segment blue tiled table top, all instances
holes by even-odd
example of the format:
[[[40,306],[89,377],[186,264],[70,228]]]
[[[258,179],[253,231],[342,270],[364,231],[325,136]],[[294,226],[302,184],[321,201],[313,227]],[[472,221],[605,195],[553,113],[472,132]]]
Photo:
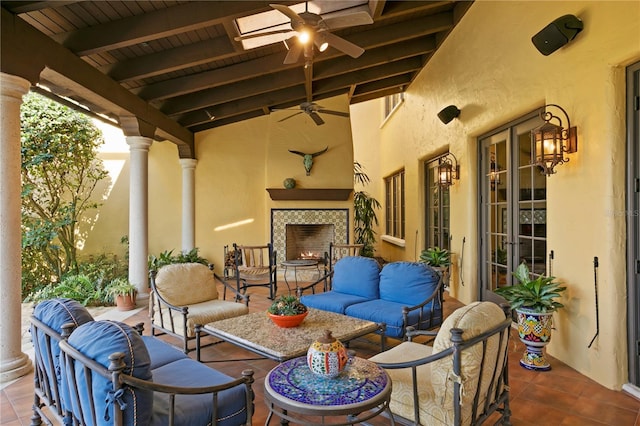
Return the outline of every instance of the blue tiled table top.
[[[345,369],[336,378],[327,378],[316,375],[309,369],[305,356],[283,362],[270,371],[265,380],[265,389],[272,397],[289,404],[304,406],[310,406],[322,410],[322,407],[331,410],[364,404],[368,405],[375,401],[383,401],[390,392],[390,385],[388,377],[384,370],[371,361],[356,357],[352,358]]]

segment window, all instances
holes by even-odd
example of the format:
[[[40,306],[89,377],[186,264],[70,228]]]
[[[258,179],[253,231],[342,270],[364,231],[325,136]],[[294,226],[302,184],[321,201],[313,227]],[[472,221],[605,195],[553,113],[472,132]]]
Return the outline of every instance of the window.
[[[384,99],[384,119],[387,119],[401,102],[403,101],[404,97],[404,93],[400,92],[392,95],[386,96]]]
[[[450,210],[449,187],[439,185],[438,180],[438,167],[445,156],[442,156],[425,163],[425,195],[426,229],[425,248],[432,247],[439,247],[445,249],[450,250],[450,229],[449,214]]]
[[[404,170],[401,171],[386,178],[385,179],[386,213],[386,226],[385,233],[390,236],[402,240],[405,238],[405,208],[404,185]]]

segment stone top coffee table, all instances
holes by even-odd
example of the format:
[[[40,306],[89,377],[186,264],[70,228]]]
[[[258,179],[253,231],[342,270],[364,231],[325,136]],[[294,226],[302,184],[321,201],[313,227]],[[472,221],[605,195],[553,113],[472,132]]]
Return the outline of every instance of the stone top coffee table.
[[[281,328],[275,325],[269,318],[266,312],[257,312],[233,318],[213,322],[196,328],[196,330],[233,344],[275,361],[282,362],[286,360],[305,355],[309,347],[315,340],[323,335],[324,330],[331,330],[334,337],[343,342],[347,342],[355,338],[383,329],[384,325],[331,312],[309,308],[309,313],[300,326],[292,328]],[[200,361],[200,333],[196,332],[196,356]]]

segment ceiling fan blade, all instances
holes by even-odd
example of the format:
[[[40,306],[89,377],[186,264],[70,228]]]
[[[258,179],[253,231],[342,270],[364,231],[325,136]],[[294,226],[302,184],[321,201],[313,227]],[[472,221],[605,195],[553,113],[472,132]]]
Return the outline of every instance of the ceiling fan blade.
[[[303,50],[303,46],[301,44],[297,42],[292,42],[294,43],[289,43],[290,47],[288,52],[285,58],[283,63],[286,64],[293,64],[297,63]]]
[[[282,119],[278,120],[278,122],[281,122],[289,119],[293,117],[303,113],[303,111],[299,111]]]
[[[319,109],[318,112],[323,114],[327,114],[339,116],[344,117],[349,117],[349,113],[345,113],[345,112],[331,110],[323,109]]]
[[[319,116],[317,112],[313,111],[308,114],[313,120],[317,125],[321,125],[325,123],[323,119]]]
[[[292,28],[295,28],[295,25],[303,25],[305,22],[303,18],[294,11],[287,6],[278,4],[270,4],[270,7],[277,10],[289,18],[291,21]]]
[[[285,29],[287,30],[278,30],[265,32],[234,37],[234,41],[239,41],[251,39],[266,36],[278,34],[289,33],[293,32],[293,30],[289,29]]]
[[[353,8],[354,12],[348,13],[341,13],[343,12],[328,14],[324,16],[320,25],[325,28],[331,30],[355,26],[373,24],[373,20],[368,10],[368,6],[361,6],[363,7]]]
[[[358,58],[360,56],[364,53],[364,49],[334,34],[327,31],[324,31],[323,33],[329,45],[354,58]]]

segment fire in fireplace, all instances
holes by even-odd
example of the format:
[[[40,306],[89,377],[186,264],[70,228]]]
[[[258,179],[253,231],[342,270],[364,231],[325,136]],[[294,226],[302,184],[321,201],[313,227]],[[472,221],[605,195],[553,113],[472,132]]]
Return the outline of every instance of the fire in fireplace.
[[[324,259],[324,253],[329,251],[329,245],[334,239],[334,224],[286,224],[286,238],[285,242],[286,250],[286,260],[305,259],[318,260],[320,261]]]

